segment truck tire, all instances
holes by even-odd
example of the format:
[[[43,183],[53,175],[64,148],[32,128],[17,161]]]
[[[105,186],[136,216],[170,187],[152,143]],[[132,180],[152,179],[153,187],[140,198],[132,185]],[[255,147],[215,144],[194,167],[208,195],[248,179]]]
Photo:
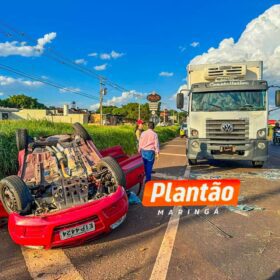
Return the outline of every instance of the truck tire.
[[[262,168],[264,164],[264,161],[252,161],[252,164],[254,168]]]
[[[26,150],[28,145],[28,134],[27,129],[18,129],[16,132],[16,144],[18,151],[22,150]]]
[[[123,187],[126,188],[126,178],[124,173],[122,169],[118,163],[115,159],[109,156],[101,159],[97,164],[97,168],[98,170],[102,170],[103,168],[107,168],[111,173],[117,184],[118,185]]]
[[[196,165],[197,164],[197,160],[195,159],[188,159],[189,165]]]
[[[33,199],[29,189],[21,178],[15,175],[12,175],[1,180],[0,183],[0,198],[3,205],[3,206],[8,214],[14,212],[20,213],[21,212],[30,209]]]
[[[87,140],[92,140],[91,136],[89,134],[85,128],[79,123],[77,122],[78,123],[74,123],[73,126],[74,130],[76,135],[80,136],[82,139]]]

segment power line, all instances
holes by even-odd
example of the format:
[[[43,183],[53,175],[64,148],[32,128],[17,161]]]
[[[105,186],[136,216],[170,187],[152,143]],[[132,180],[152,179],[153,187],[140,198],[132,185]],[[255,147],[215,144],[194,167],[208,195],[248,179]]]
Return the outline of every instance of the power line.
[[[54,48],[49,47],[44,49],[50,54],[46,54],[44,51],[43,54],[44,55],[62,64],[68,66],[86,74],[92,77],[97,78],[100,82],[105,83],[113,88],[122,92],[125,91],[130,91],[125,88],[113,82],[104,76],[98,74],[92,70],[84,66],[80,65],[77,64],[60,53],[55,50]],[[31,36],[24,32],[22,32],[11,26],[1,20],[0,19],[0,24],[1,24],[18,35],[19,38],[25,37],[33,42],[37,42],[37,40]],[[0,30],[1,33],[10,38],[14,36],[11,33],[3,31]]]
[[[64,91],[69,92],[85,97],[95,100],[99,100],[98,98],[91,95],[87,93],[82,91],[78,91],[74,89],[69,88],[61,85],[57,83],[44,80],[41,78],[37,76],[28,74],[24,72],[11,67],[3,64],[0,64],[0,68],[4,69],[5,70],[16,74],[23,77],[36,81],[40,82],[53,87],[60,89]]]

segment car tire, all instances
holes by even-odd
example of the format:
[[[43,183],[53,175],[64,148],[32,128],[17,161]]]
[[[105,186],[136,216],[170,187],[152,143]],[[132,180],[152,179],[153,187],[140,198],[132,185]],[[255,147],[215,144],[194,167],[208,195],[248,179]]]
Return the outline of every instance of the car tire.
[[[82,139],[87,140],[92,140],[91,136],[89,134],[85,128],[79,123],[77,122],[78,123],[74,123],[73,126],[74,130],[76,135],[80,136]]]
[[[117,184],[125,188],[126,188],[126,178],[124,173],[118,162],[113,158],[109,156],[107,157],[103,157],[97,164],[97,169],[99,170],[103,168],[104,167],[108,168],[112,174],[112,175],[116,181]]]
[[[18,151],[25,150],[27,149],[28,143],[28,133],[27,129],[18,129],[16,132],[16,144]]]
[[[19,213],[23,211],[27,211],[30,209],[33,199],[29,189],[21,178],[15,175],[12,175],[1,180],[0,183],[0,199],[3,205],[3,206],[8,214],[15,212]]]
[[[189,165],[196,165],[197,164],[197,160],[195,159],[188,159]]]
[[[264,164],[264,161],[252,161],[252,164],[254,168],[262,168]]]

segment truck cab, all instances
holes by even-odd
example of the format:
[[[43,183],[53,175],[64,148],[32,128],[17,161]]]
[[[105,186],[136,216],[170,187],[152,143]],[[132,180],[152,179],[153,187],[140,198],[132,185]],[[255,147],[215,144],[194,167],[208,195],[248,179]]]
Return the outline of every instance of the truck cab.
[[[268,129],[267,125],[268,117],[268,95],[267,91],[268,87],[267,82],[262,79],[263,66],[261,61],[251,62],[209,65],[188,65],[188,91],[177,94],[177,106],[180,110],[183,100],[187,97],[187,106],[183,106],[188,110],[188,138],[187,156],[190,164],[196,164],[197,160],[204,159],[233,160],[247,160],[251,161],[254,167],[262,167],[264,163],[268,158],[268,139],[267,141]]]

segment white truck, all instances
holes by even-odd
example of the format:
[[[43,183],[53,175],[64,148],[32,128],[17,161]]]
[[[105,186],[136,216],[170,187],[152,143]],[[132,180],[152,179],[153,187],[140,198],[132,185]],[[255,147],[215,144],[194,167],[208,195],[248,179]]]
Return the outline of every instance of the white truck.
[[[209,65],[189,65],[187,69],[188,73],[188,89],[180,91],[177,95],[177,108],[181,109],[185,108],[188,112],[188,138],[187,156],[190,164],[196,164],[197,160],[204,159],[235,160],[247,160],[251,161],[254,167],[262,167],[268,156],[268,142],[267,138],[268,132],[268,86],[266,81],[262,80],[263,68],[263,63],[260,61],[249,61],[251,62],[231,63]],[[275,95],[275,100],[276,106],[280,106],[280,93],[278,90]],[[187,97],[188,103],[183,104]]]

